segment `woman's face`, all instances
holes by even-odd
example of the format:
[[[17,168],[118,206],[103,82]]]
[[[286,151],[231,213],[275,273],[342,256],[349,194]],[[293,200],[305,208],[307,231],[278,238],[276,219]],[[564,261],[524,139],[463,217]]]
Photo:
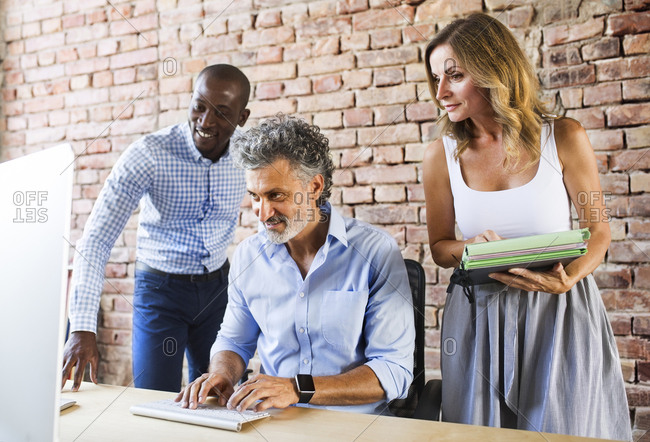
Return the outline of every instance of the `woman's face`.
[[[430,55],[430,63],[432,76],[437,85],[436,99],[444,106],[450,120],[454,122],[459,122],[468,118],[485,114],[492,115],[492,109],[486,89],[479,88],[475,86],[469,74],[459,65],[457,58],[449,44],[443,44],[435,48]]]

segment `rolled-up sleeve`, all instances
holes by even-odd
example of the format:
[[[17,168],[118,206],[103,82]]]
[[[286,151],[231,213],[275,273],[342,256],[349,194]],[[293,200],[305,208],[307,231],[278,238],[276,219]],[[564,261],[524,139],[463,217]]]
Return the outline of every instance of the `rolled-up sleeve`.
[[[415,337],[414,316],[411,293],[404,261],[394,241],[385,241],[381,246],[382,250],[378,250],[373,253],[373,266],[376,271],[370,286],[370,296],[366,310],[364,334],[367,344],[365,352],[367,360],[365,364],[373,370],[386,394],[386,401],[406,397],[410,385],[413,379],[413,357]]]

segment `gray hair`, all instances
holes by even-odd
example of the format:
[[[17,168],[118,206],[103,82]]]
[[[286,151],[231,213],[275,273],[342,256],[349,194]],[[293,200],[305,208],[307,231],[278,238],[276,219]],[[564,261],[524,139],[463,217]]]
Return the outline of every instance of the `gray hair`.
[[[296,177],[305,184],[318,174],[322,175],[324,179],[324,188],[316,203],[318,207],[326,203],[331,195],[332,175],[334,168],[328,147],[329,142],[317,126],[311,125],[301,119],[281,114],[277,114],[274,118],[269,119],[243,133],[236,133],[233,137],[230,149],[233,160],[237,167],[247,170],[256,169],[267,166],[280,159],[287,159],[295,170]]]

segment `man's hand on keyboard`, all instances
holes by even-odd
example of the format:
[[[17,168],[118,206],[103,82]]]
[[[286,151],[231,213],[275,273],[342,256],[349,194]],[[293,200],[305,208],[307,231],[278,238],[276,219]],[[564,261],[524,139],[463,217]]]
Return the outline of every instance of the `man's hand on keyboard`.
[[[274,377],[262,374],[258,374],[240,385],[235,392],[231,395],[227,405],[231,408],[242,411],[252,407],[252,410],[259,412],[272,407],[279,408],[285,408],[298,402],[299,398],[293,379],[289,378]]]
[[[219,405],[225,407],[234,390],[232,384],[228,379],[221,375],[216,373],[206,373],[201,376],[186,386],[186,388],[177,395],[174,402],[181,402],[181,406],[184,408],[196,409],[199,404],[205,403],[208,396],[217,396]]]

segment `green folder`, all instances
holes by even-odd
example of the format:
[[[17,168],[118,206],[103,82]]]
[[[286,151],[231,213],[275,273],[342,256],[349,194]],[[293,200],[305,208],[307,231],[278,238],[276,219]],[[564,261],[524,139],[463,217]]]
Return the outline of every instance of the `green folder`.
[[[587,246],[585,242],[590,236],[589,230],[585,228],[561,232],[479,243],[467,244],[464,250],[460,267],[468,272],[468,276],[473,284],[481,284],[497,281],[486,275],[495,272],[503,272],[515,267],[539,270],[550,268],[559,261],[564,265],[587,253]]]

